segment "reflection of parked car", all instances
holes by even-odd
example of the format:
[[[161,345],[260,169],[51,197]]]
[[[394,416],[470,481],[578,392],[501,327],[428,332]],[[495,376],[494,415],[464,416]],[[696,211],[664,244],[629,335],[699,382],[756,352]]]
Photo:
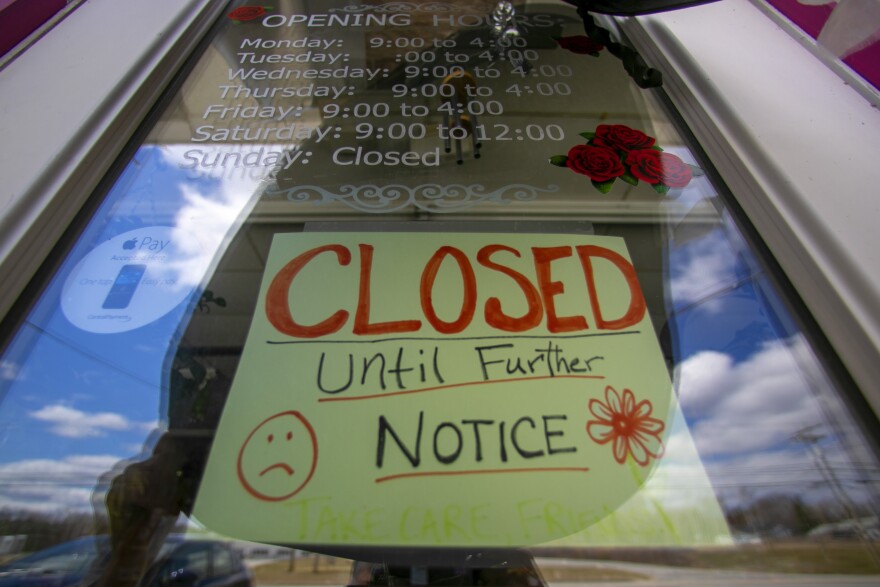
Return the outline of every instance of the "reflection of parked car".
[[[148,570],[141,583],[142,587],[174,586],[183,587],[248,587],[252,584],[251,575],[237,554],[227,545],[219,541],[203,540],[186,540],[178,536],[171,536],[164,544],[155,562]],[[107,546],[107,536],[82,538],[43,550],[4,565],[0,567],[0,587],[24,586],[33,587],[70,587],[82,584],[97,559],[99,546]]]
[[[876,516],[871,516],[858,519],[845,520],[837,522],[824,524],[818,526],[809,531],[808,537],[821,540],[826,539],[858,539],[862,536],[872,540],[877,540],[880,536],[880,519]]]

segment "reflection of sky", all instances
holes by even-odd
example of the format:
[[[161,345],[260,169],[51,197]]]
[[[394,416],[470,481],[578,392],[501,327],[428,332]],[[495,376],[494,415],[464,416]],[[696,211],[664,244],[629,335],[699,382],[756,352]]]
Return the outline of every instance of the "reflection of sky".
[[[833,420],[840,411],[835,391],[822,373],[804,338],[792,326],[772,288],[737,235],[718,227],[704,236],[670,246],[670,307],[675,308],[672,320],[676,351],[676,384],[689,430],[717,490],[743,488],[733,495],[751,498],[772,493],[794,493],[815,500],[828,498],[831,493],[827,472],[820,471],[807,446],[792,439],[793,434],[808,427],[825,437],[818,444],[853,499],[864,498],[871,488],[865,486],[863,472],[875,473],[876,466],[863,471],[853,465],[850,451],[861,440],[844,437],[844,428]],[[851,431],[854,426],[845,421],[844,426]]]
[[[176,347],[176,333],[193,307],[199,285],[213,258],[201,251],[222,253],[224,240],[259,189],[260,177],[249,174],[203,175],[179,169],[187,146],[145,146],[126,169],[0,365],[4,401],[0,406],[0,504],[30,509],[86,509],[97,478],[122,460],[138,455],[160,420],[160,390],[167,385],[162,369],[168,353]],[[827,484],[806,447],[791,441],[791,434],[807,426],[824,422],[822,449],[850,486],[860,481],[861,472],[850,465],[845,445],[829,422],[827,407],[834,393],[823,380],[804,341],[779,310],[779,304],[746,247],[731,230],[716,228],[683,242],[669,244],[668,283],[677,366],[676,379],[685,420],[671,427],[666,456],[652,490],[662,492],[669,505],[688,505],[687,479],[702,479],[702,466],[690,447],[693,441],[718,491],[745,486],[760,491],[800,491],[817,487],[816,497],[828,497]],[[102,242],[134,229],[165,225],[199,243],[199,247],[183,253],[175,266],[195,293],[160,319],[130,332],[94,334],[73,327],[58,308],[64,279],[76,263]]]
[[[96,479],[122,460],[138,454],[163,415],[159,413],[160,389],[168,385],[161,369],[169,351],[175,348],[175,335],[197,299],[198,287],[216,251],[223,250],[223,241],[258,189],[260,178],[248,173],[221,177],[181,170],[178,166],[183,148],[143,146],[124,172],[6,354],[0,372],[3,402],[0,406],[0,426],[4,432],[0,445],[0,506],[40,510],[87,508]],[[193,293],[157,321],[124,333],[94,334],[74,327],[58,307],[65,279],[78,261],[103,242],[136,228],[169,225],[174,236],[182,233],[199,246],[181,250],[174,264],[181,280]]]

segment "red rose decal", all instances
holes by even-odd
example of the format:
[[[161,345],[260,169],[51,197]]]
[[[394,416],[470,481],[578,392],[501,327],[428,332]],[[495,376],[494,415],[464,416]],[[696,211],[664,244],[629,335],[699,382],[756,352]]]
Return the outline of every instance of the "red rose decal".
[[[242,22],[253,20],[258,18],[266,14],[266,10],[261,6],[243,6],[235,9],[226,15],[231,19]]]
[[[585,175],[594,181],[600,183],[612,180],[624,174],[625,170],[618,155],[613,151],[607,148],[587,145],[575,145],[568,153],[565,165],[574,172]]]
[[[559,46],[572,52],[578,54],[597,54],[604,49],[604,45],[594,41],[588,37],[583,35],[561,37],[555,39]]]
[[[594,188],[605,194],[610,193],[617,178],[632,186],[638,186],[640,179],[648,184],[660,195],[666,195],[671,188],[685,188],[696,174],[703,174],[700,169],[686,164],[677,156],[665,152],[656,144],[656,139],[639,130],[620,124],[609,125],[601,124],[593,131],[578,133],[588,142],[571,148],[568,155],[556,155],[549,158],[549,163],[558,167],[566,167],[591,179]]]
[[[692,172],[689,166],[676,156],[671,154],[651,149],[629,151],[626,160],[626,164],[629,168],[630,173],[637,178],[651,184],[660,184],[672,188],[683,188],[692,180]]]
[[[633,129],[625,125],[599,125],[596,129],[592,144],[607,147],[625,153],[634,150],[647,149],[654,145],[655,139],[639,130]]]

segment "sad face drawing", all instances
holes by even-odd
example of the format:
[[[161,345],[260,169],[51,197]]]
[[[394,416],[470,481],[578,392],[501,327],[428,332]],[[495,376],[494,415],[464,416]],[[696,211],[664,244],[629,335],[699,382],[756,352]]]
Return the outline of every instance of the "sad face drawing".
[[[281,501],[294,496],[311,480],[317,463],[318,453],[317,441],[314,430],[306,418],[297,411],[286,411],[272,415],[257,425],[244,442],[238,456],[237,471],[240,482],[246,491],[256,498],[265,501]]]

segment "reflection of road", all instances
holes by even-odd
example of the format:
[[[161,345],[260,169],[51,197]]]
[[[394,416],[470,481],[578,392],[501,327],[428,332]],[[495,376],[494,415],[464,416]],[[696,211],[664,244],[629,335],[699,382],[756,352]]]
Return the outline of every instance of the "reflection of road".
[[[636,563],[563,559],[536,558],[537,566],[542,570],[549,567],[575,569],[579,567],[617,571],[641,575],[647,578],[628,581],[587,581],[549,582],[549,587],[572,587],[579,585],[594,587],[617,587],[626,586],[667,587],[694,586],[707,587],[766,587],[793,586],[852,587],[868,585],[880,585],[880,575],[817,575],[751,572],[679,568]]]
[[[571,571],[569,576],[576,577],[580,568],[585,580],[572,579],[560,581],[548,581],[548,587],[745,587],[792,587],[797,586],[820,587],[857,587],[880,585],[880,575],[816,575],[697,569],[693,569],[625,562],[546,558],[535,558],[538,567],[547,577],[549,569],[565,569]],[[326,587],[340,583],[319,579],[308,585],[306,577],[299,577],[300,581],[292,581],[288,584],[275,580],[265,584],[274,587]],[[592,580],[588,578],[599,575],[604,571],[611,574],[623,574],[644,578]],[[277,563],[279,559],[259,559],[246,562],[251,569],[270,563]],[[262,583],[257,579],[254,584],[259,587]]]

